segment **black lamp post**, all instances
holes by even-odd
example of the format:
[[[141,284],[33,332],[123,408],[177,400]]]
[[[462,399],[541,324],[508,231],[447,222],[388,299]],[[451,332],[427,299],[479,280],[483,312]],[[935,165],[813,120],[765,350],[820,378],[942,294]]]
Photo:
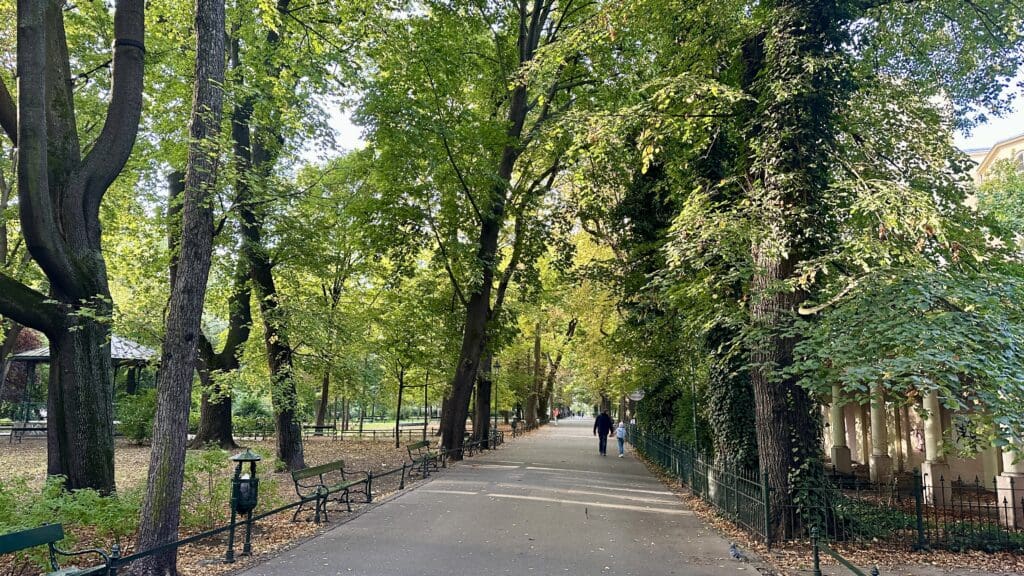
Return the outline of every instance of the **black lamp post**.
[[[237,464],[232,482],[231,505],[231,520],[229,534],[228,549],[224,560],[229,563],[234,562],[234,541],[236,522],[236,515],[241,514],[246,516],[246,531],[243,548],[242,555],[251,555],[251,535],[252,513],[258,502],[258,491],[259,481],[256,475],[256,463],[262,459],[248,448],[243,452],[233,456],[229,459]],[[242,475],[242,468],[245,463],[249,463],[249,474]]]

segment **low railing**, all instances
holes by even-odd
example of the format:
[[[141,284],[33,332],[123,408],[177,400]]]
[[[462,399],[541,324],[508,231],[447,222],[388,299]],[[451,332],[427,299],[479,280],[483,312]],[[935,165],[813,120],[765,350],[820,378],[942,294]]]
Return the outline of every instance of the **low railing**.
[[[881,485],[861,481],[853,477],[827,474],[816,485],[795,488],[778,513],[784,540],[802,540],[809,537],[809,527],[819,527],[821,539],[876,545],[882,541],[910,549],[940,548],[953,550],[1024,551],[1024,531],[1012,525],[1015,509],[1024,509],[1024,486],[1015,486],[1012,481],[984,486],[976,479],[972,482],[923,477],[916,471],[909,475],[897,476],[892,483]],[[757,471],[718,467],[712,458],[666,436],[651,434],[631,425],[627,438],[637,451],[690,489],[692,493],[710,504],[722,515],[769,545],[771,517],[769,493],[774,490]]]

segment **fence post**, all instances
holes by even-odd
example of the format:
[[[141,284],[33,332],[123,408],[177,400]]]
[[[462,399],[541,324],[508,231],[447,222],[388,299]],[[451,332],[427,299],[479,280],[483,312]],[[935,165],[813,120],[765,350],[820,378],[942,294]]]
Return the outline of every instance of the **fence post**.
[[[923,517],[923,493],[924,489],[920,469],[915,469],[913,473],[916,521],[917,541],[915,548],[917,551],[923,550],[927,547],[925,537]]]
[[[373,476],[372,470],[367,472],[367,502],[372,502],[373,494],[372,488]],[[404,461],[403,464],[404,467]]]
[[[813,526],[811,530],[812,557],[813,563],[813,576],[823,576],[820,567],[818,535],[818,526]]]
[[[116,542],[112,547],[108,562],[108,576],[116,576],[119,562],[121,555],[120,545]]]
[[[770,488],[768,484],[767,476],[764,471],[759,469],[759,473],[761,492],[764,514],[764,538],[767,549],[771,549],[771,533],[770,526],[771,522],[770,497]]]
[[[405,488],[406,466],[406,463],[403,461],[402,465],[402,469],[399,489],[402,490]]]

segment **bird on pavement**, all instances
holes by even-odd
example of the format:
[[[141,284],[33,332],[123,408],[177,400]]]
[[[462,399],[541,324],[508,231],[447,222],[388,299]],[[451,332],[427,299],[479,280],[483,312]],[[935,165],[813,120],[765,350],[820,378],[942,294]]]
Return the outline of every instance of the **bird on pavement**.
[[[746,562],[748,559],[735,543],[730,543],[730,547],[729,549],[730,555],[734,560]]]

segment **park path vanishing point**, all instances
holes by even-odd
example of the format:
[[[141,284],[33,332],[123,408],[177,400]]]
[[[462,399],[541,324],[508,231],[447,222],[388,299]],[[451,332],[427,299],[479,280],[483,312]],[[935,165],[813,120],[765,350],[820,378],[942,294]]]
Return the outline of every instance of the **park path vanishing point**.
[[[610,437],[607,458],[599,455],[590,420],[561,421],[461,463],[341,525],[242,573],[247,576],[359,575],[363,576],[554,575],[672,575],[709,576],[758,573],[753,565],[729,559],[729,543],[699,519],[636,459],[627,444],[626,458],[618,458],[615,439]]]

